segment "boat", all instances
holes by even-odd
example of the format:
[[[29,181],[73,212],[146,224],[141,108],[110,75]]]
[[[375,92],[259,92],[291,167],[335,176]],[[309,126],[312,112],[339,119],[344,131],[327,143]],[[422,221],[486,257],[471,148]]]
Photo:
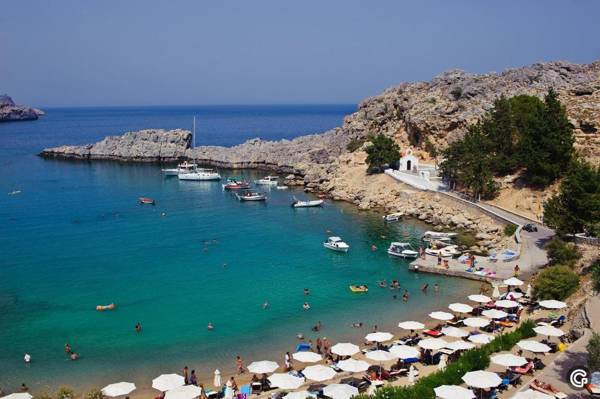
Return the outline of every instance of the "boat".
[[[439,239],[437,240],[444,239],[451,239],[457,236],[459,234],[452,232],[444,232],[426,231],[423,235],[422,239]]]
[[[212,169],[204,168],[198,168],[193,171],[185,173],[179,173],[178,176],[179,180],[196,181],[216,181],[222,179],[219,173]]]
[[[148,204],[155,205],[155,200],[151,198],[144,197],[140,197],[139,200],[140,204]]]
[[[350,285],[349,288],[353,293],[367,293],[368,291],[368,286],[363,284],[361,285]]]
[[[294,196],[294,200],[291,205],[291,206],[295,208],[316,207],[320,207],[324,202],[322,199],[316,200],[303,201],[297,200]]]
[[[404,216],[404,213],[400,212],[396,212],[398,213],[394,213],[387,215],[383,216],[384,221],[387,222],[391,222],[400,220],[401,217]]]
[[[15,190],[13,191],[8,193],[8,195],[12,196],[13,195],[17,195],[21,193],[21,190]]]
[[[240,194],[237,193],[235,194],[240,201],[264,201],[268,198],[265,194],[248,190],[249,191],[245,191]]]
[[[396,242],[392,242],[389,247],[387,251],[388,254],[404,258],[417,258],[419,254],[417,251],[415,251],[410,243]]]
[[[277,184],[276,189],[281,190],[287,190],[288,188],[288,186],[284,185],[278,185]]]
[[[334,236],[333,237],[329,237],[323,244],[324,247],[338,252],[346,252],[350,249],[349,245],[342,241],[340,237]]]
[[[428,248],[425,250],[426,254],[433,255],[431,256],[449,257],[459,256],[461,253],[458,249],[458,245],[450,245],[445,247],[437,249],[433,248]]]
[[[112,303],[108,305],[97,305],[96,308],[97,311],[114,310],[116,306],[114,305],[116,304]]]
[[[185,161],[185,162],[179,164],[176,168],[172,168],[162,169],[161,172],[166,176],[176,176],[180,174],[181,173],[190,173],[194,171],[197,167],[197,164]]]
[[[248,189],[250,186],[249,182],[245,181],[243,178],[237,177],[229,177],[226,183],[222,185],[223,189],[226,190],[231,190]]]
[[[265,177],[254,181],[255,184],[260,185],[277,185],[279,177],[277,176],[267,176]]]

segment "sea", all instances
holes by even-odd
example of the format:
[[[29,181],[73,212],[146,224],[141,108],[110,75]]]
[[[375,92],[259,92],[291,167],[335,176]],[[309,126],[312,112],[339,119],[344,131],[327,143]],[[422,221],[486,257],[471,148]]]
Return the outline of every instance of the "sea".
[[[145,128],[190,128],[196,116],[196,145],[235,145],[254,137],[276,140],[325,131],[342,124],[344,116],[356,110],[356,105],[222,106],[51,108],[37,121],[0,123],[0,389],[10,393],[25,382],[34,393],[51,392],[63,384],[83,390],[119,381],[133,381],[142,390],[150,391],[151,379],[163,373],[180,372],[183,366],[195,369],[201,380],[211,381],[214,369],[220,369],[224,378],[233,372],[237,354],[247,363],[256,360],[274,360],[282,364],[285,351],[294,352],[300,332],[307,340],[325,336],[332,342],[357,341],[377,327],[398,334],[397,322],[410,319],[427,320],[427,312],[446,309],[447,305],[476,290],[473,282],[409,272],[407,261],[391,257],[385,252],[391,241],[408,241],[417,246],[427,226],[412,220],[384,224],[381,213],[360,211],[350,204],[327,201],[322,208],[292,209],[291,198],[310,199],[300,188],[267,191],[266,203],[241,203],[218,182],[185,182],[161,174],[161,165],[48,160],[36,156],[45,147],[96,142],[104,137]],[[322,242],[329,236],[339,235],[352,247],[346,255],[325,249]],[[251,180],[265,176],[265,172],[246,170],[219,170],[223,177],[235,175]],[[379,288],[377,281],[399,279],[401,291]],[[350,293],[349,284],[368,284],[368,294]],[[78,361],[70,361],[64,350],[66,342],[81,356]],[[440,293],[420,291],[422,284],[440,284]],[[153,197],[157,205],[139,205],[139,196]],[[116,304],[114,311],[96,311],[96,305]],[[26,365],[22,359],[25,353],[32,355],[32,364]],[[310,327],[321,321],[322,330],[315,334]],[[411,295],[407,303],[400,299],[405,288]],[[135,323],[140,323],[143,331],[136,333]],[[351,327],[356,322],[364,323],[362,328]]]

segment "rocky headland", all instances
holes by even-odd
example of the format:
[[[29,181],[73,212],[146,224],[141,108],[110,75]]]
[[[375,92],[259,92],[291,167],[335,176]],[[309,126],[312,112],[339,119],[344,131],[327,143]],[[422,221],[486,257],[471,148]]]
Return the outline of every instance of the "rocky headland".
[[[7,121],[15,121],[36,120],[40,116],[44,115],[44,112],[38,109],[20,105],[16,105],[10,96],[4,94],[0,96],[0,122]]]

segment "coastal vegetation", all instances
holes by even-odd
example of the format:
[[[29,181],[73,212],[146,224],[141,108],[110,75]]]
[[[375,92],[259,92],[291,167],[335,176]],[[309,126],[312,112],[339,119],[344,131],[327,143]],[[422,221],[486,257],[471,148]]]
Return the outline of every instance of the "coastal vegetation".
[[[573,267],[582,256],[576,244],[570,242],[566,242],[559,238],[555,238],[547,243],[544,247],[546,249],[550,265],[564,265]]]
[[[564,174],[574,154],[573,146],[574,140],[573,129],[567,117],[565,109],[558,99],[557,93],[550,88],[542,102],[538,97],[527,95],[519,95],[508,98],[503,96],[496,100],[492,109],[477,123],[469,126],[465,136],[449,145],[442,153],[444,159],[440,165],[441,172],[453,188],[465,190],[476,197],[493,198],[498,194],[499,186],[495,178],[517,173],[521,174],[524,183],[530,186],[540,188],[546,187]]]
[[[352,138],[347,145],[346,148],[350,153],[354,152],[363,146],[363,144],[367,141],[367,137],[360,137],[356,138]]]
[[[515,234],[516,231],[518,227],[517,225],[510,223],[504,226],[504,234],[509,237]]]
[[[590,370],[600,370],[600,334],[594,332],[588,343],[586,347],[588,354],[587,365]]]
[[[534,296],[539,300],[553,299],[558,300],[564,300],[576,291],[579,286],[580,279],[579,275],[568,266],[562,265],[546,267],[537,277],[534,282]]]
[[[592,284],[593,288],[596,293],[600,293],[600,258],[599,258],[594,261],[594,262],[591,267],[592,277]]]
[[[400,147],[391,138],[380,133],[380,134],[370,137],[369,144],[366,149],[367,157],[366,161],[368,165],[368,171],[371,173],[376,172],[380,172],[387,166],[397,163],[400,158]]]

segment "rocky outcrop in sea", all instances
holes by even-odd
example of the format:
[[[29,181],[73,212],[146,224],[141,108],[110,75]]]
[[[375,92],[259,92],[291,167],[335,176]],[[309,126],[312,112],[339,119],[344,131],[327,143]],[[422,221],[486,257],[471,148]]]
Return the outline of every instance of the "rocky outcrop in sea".
[[[38,109],[20,105],[16,105],[10,96],[4,94],[0,96],[0,122],[7,121],[15,121],[36,120],[40,116],[44,115],[44,112]]]

